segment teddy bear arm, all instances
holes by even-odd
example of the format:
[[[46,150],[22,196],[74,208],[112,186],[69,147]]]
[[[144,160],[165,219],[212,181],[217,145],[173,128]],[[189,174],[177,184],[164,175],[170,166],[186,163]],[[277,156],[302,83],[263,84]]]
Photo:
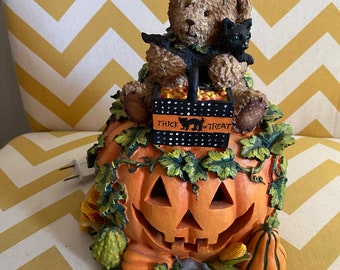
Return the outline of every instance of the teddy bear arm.
[[[183,59],[179,56],[174,54],[169,50],[160,47],[152,43],[146,53],[146,58],[148,65],[149,70],[147,80],[152,84],[158,84],[164,87],[174,87],[178,85],[182,85],[187,82],[186,71],[186,65]]]
[[[236,22],[242,22],[246,19],[250,18],[251,17],[251,13],[252,7],[251,0],[237,0],[237,10],[238,14]]]
[[[219,54],[213,58],[210,64],[209,68],[208,73],[213,85],[218,88],[228,87],[232,87],[237,84],[243,81],[244,75],[247,69],[247,63],[238,61],[233,55],[229,54]]]

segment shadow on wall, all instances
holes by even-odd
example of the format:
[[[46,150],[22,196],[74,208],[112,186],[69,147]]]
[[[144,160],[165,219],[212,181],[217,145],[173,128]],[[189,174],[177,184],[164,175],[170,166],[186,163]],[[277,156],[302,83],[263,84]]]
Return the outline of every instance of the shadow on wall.
[[[4,146],[9,141],[16,136],[30,131],[29,127],[23,108],[18,86],[16,79],[13,61],[9,46],[8,38],[4,15],[1,4],[0,6],[0,96],[1,94],[0,103],[0,148]]]

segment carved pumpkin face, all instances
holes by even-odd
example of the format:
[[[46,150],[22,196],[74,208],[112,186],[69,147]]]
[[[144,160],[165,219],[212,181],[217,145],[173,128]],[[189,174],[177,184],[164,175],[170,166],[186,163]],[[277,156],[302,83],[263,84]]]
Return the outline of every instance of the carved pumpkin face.
[[[139,169],[134,173],[128,172],[128,168],[124,165],[119,168],[119,181],[125,184],[128,196],[126,204],[127,209],[126,213],[129,221],[125,230],[127,236],[137,242],[141,242],[158,250],[164,251],[172,255],[191,257],[201,260],[207,259],[215,255],[231,241],[243,241],[250,233],[254,225],[265,220],[269,212],[267,192],[268,184],[252,183],[244,173],[239,173],[234,180],[230,179],[222,181],[211,173],[206,181],[199,181],[200,190],[197,196],[193,191],[190,184],[175,177],[168,177],[164,168],[157,164],[151,175],[147,169]],[[142,149],[132,158],[136,160],[140,157],[152,155],[151,149]],[[199,156],[203,150],[198,148],[189,149]],[[265,164],[263,171],[267,171],[269,164]],[[260,174],[264,179],[268,179],[265,174]],[[235,154],[238,149],[234,149]],[[238,160],[239,164],[243,162]]]
[[[252,183],[245,173],[238,173],[235,179],[227,179],[222,181],[214,174],[209,172],[207,180],[197,182],[200,188],[197,196],[192,190],[191,184],[183,181],[179,178],[167,176],[164,168],[158,164],[150,175],[149,168],[140,168],[134,173],[129,172],[127,165],[121,165],[117,171],[119,181],[125,185],[127,193],[126,212],[128,223],[124,231],[131,240],[170,254],[185,257],[190,257],[200,260],[210,259],[216,255],[231,241],[246,241],[250,235],[255,225],[263,223],[273,210],[269,205],[268,185],[270,181],[269,174],[272,158],[266,160],[263,168],[257,176],[262,177],[264,183]],[[105,135],[106,139],[105,148],[100,151],[97,161],[99,165],[110,162],[119,157],[121,147],[113,139],[124,130],[132,126],[132,122],[119,123],[113,122],[106,131]],[[235,154],[235,160],[243,167],[253,167],[257,165],[257,161],[244,159],[239,156],[240,150],[239,140],[244,137],[231,133],[229,141],[229,146]],[[135,160],[140,160],[144,157],[157,158],[159,154],[152,146],[138,148],[131,158]],[[208,150],[219,150],[215,148],[185,147],[175,147],[194,153],[197,159],[204,156]],[[171,151],[170,146],[161,146],[167,151]]]

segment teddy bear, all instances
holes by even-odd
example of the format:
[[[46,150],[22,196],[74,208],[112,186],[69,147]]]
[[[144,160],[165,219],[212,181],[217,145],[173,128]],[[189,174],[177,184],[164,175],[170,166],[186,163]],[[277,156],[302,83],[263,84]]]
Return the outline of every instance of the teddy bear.
[[[244,28],[250,29],[251,23],[250,15],[251,11],[251,0],[169,0],[168,16],[170,24],[166,34],[162,35],[141,33],[143,40],[151,45],[146,52],[146,64],[142,70],[139,80],[129,82],[122,87],[120,98],[126,112],[132,120],[140,124],[150,123],[152,119],[152,95],[156,85],[173,88],[179,85],[189,85],[188,75],[192,67],[198,66],[200,83],[208,84],[218,88],[231,87],[235,104],[233,120],[233,131],[244,133],[251,131],[262,121],[268,106],[268,101],[265,95],[259,91],[247,87],[244,78],[248,65],[253,63],[252,57],[243,51],[248,48],[249,35],[243,43],[241,49],[231,47],[225,40],[230,40],[240,35],[231,35],[235,29]]]

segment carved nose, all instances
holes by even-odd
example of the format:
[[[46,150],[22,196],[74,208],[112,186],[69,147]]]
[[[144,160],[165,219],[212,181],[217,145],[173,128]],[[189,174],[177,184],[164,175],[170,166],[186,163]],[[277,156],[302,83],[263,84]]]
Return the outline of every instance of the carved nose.
[[[195,22],[194,21],[190,19],[186,19],[187,24],[190,26],[195,25]]]

